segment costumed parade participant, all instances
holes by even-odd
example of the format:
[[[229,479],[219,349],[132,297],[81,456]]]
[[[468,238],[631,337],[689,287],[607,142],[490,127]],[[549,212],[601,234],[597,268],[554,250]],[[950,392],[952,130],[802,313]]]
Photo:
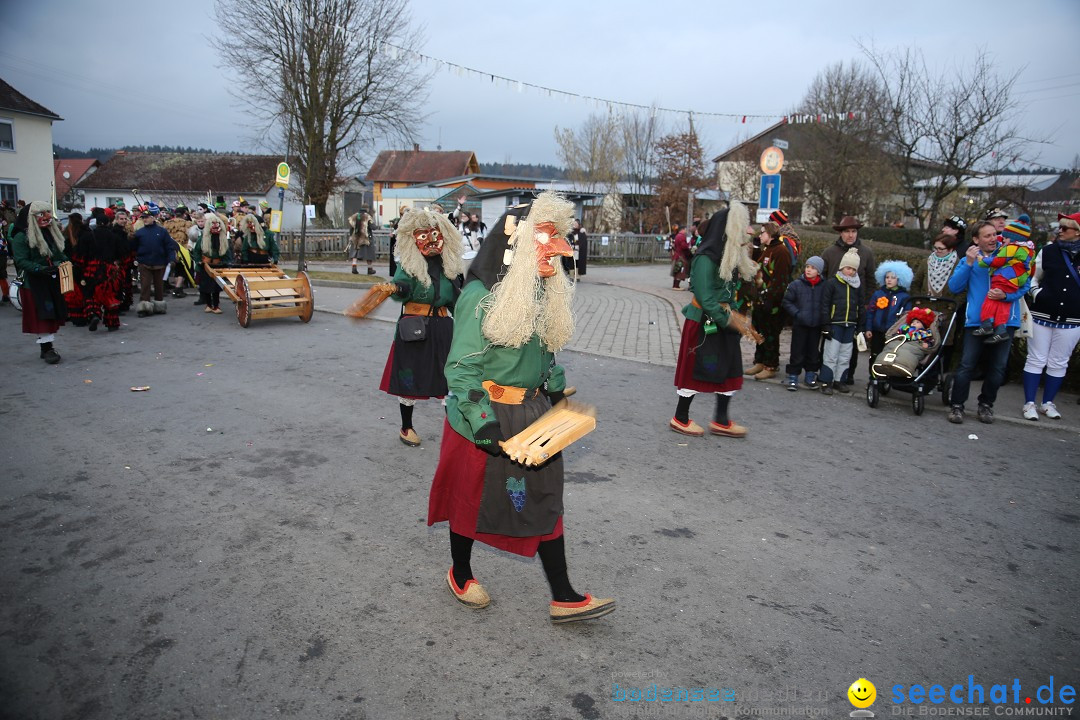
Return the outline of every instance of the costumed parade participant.
[[[139,267],[141,290],[138,317],[146,317],[167,312],[167,305],[164,299],[164,276],[166,268],[175,261],[177,252],[176,244],[166,230],[156,222],[156,207],[153,208],[139,219],[143,226],[137,228],[129,246],[134,250]]]
[[[232,256],[227,221],[217,214],[210,213],[205,216],[205,226],[200,241],[192,251],[192,258],[197,270],[197,280],[200,298],[205,298],[207,313],[221,314],[220,303],[220,295],[221,289],[208,271],[209,267],[224,267],[231,264]]]
[[[446,397],[447,385],[444,370],[453,334],[453,320],[450,315],[462,287],[461,237],[443,215],[427,210],[416,210],[401,219],[397,229],[399,261],[397,271],[389,285],[393,288],[392,298],[402,303],[402,310],[396,326],[394,340],[384,368],[380,389],[398,397],[401,416],[400,441],[408,446],[417,447],[422,441],[413,428],[412,414],[416,400]]]
[[[134,230],[129,213],[119,202],[115,208],[114,225],[126,240],[125,249],[119,262],[121,277],[121,283],[119,295],[120,303],[120,313],[126,313],[134,303],[134,283],[133,279],[135,254],[130,248],[130,243],[134,235]]]
[[[22,325],[24,333],[37,335],[41,358],[50,364],[57,364],[62,359],[53,346],[56,333],[68,316],[62,293],[58,265],[69,260],[64,253],[65,244],[59,224],[53,217],[49,203],[34,201],[20,211],[12,228],[11,249],[17,270],[23,274],[24,281],[19,293],[22,309]]]
[[[254,214],[244,214],[237,220],[242,236],[242,259],[245,264],[268,264],[277,263],[279,255],[277,244],[272,235],[264,233],[263,227]]]
[[[96,331],[102,320],[108,331],[116,331],[120,328],[119,311],[120,302],[119,295],[121,282],[119,260],[126,253],[126,238],[114,227],[103,208],[93,208],[92,213],[95,225],[90,237],[77,248],[83,264],[83,276],[79,284],[84,294],[86,316],[89,320],[89,331]]]
[[[743,284],[752,284],[758,269],[750,255],[752,238],[747,232],[750,224],[747,207],[734,200],[730,207],[713,215],[705,224],[700,245],[694,256],[690,270],[690,288],[694,298],[681,310],[685,318],[675,376],[678,398],[677,409],[668,426],[677,433],[697,437],[704,436],[704,429],[689,418],[690,405],[697,392],[716,393],[716,404],[713,421],[709,423],[709,431],[715,435],[739,438],[747,436],[748,429],[729,418],[729,404],[733,394],[742,388],[743,374],[740,335],[753,332],[742,310],[746,302],[740,291]]]
[[[181,204],[176,207],[174,216],[161,223],[177,245],[177,256],[172,268],[172,272],[169,281],[173,288],[172,295],[178,298],[187,297],[184,288],[185,278],[193,283],[192,272],[192,264],[188,242],[188,231],[195,225],[185,217],[187,208]]]
[[[553,597],[548,610],[552,622],[559,623],[596,618],[615,610],[615,601],[576,593],[567,572],[563,531],[563,461],[561,452],[539,466],[526,467],[512,462],[498,443],[526,428],[562,399],[565,386],[564,370],[554,363],[554,354],[573,338],[574,324],[572,312],[573,285],[555,258],[572,253],[564,237],[573,222],[574,205],[553,192],[545,192],[530,204],[511,208],[494,226],[471,263],[466,284],[457,303],[453,342],[445,370],[449,391],[440,458],[431,489],[427,524],[449,521],[452,565],[445,578],[450,591],[459,602],[476,609],[487,607],[491,599],[472,574],[471,553],[474,540],[527,558],[539,554]]]
[[[92,259],[92,234],[90,228],[82,220],[80,213],[70,213],[67,225],[63,230],[66,246],[66,253],[72,263],[74,283],[72,289],[64,294],[64,300],[67,311],[68,320],[76,327],[86,327],[91,319],[86,306],[92,296],[96,281],[94,272],[95,268],[87,268]],[[97,322],[92,329],[97,330]]]
[[[361,211],[349,217],[348,222],[351,229],[348,250],[351,261],[351,274],[359,274],[358,267],[358,259],[366,262],[368,275],[377,274],[372,264],[376,258],[371,217],[365,210]]]

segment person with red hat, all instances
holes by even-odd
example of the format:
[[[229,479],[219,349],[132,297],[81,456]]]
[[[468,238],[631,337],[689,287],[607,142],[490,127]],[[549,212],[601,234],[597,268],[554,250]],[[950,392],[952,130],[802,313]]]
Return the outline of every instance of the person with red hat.
[[[876,264],[873,251],[859,239],[858,232],[864,225],[852,216],[844,216],[838,224],[834,225],[833,229],[839,232],[840,236],[834,244],[826,248],[820,255],[825,263],[824,277],[828,280],[836,276],[840,269],[841,262],[848,250],[853,249],[858,256],[858,266],[856,272],[860,279],[861,287],[868,289],[873,287]],[[837,381],[849,386],[853,385],[858,361],[858,352],[852,352],[847,368]]]
[[[1032,334],[1027,343],[1027,358],[1024,369],[1023,380],[1025,399],[1023,418],[1036,421],[1041,413],[1052,419],[1059,419],[1061,415],[1054,402],[1057,393],[1063,385],[1071,355],[1080,340],[1080,212],[1070,215],[1060,214],[1056,241],[1043,247],[1036,258],[1032,275],[1030,309],[1032,321]],[[1039,382],[1043,382],[1043,403],[1037,407],[1035,400]]]

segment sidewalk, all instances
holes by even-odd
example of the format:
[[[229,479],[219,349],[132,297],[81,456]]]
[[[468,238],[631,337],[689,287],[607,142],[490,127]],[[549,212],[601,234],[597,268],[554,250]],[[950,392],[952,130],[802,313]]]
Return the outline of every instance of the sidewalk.
[[[613,357],[674,368],[682,329],[681,309],[690,299],[689,292],[672,290],[667,264],[621,266],[592,265],[577,286],[575,301],[577,329],[566,349],[608,357]],[[1056,421],[1041,415],[1038,423],[1022,419],[1023,393],[1020,384],[1010,383],[1000,388],[995,408],[997,421],[1057,429],[1080,434],[1080,409],[1073,394],[1061,393],[1056,400],[1064,418]],[[317,311],[339,314],[371,284],[314,280]],[[837,394],[822,401],[842,401],[859,403],[868,412],[877,412],[867,407],[865,391],[869,360],[864,352],[857,371],[859,378],[850,395]],[[944,421],[945,408],[937,392],[925,397],[926,412],[921,420],[928,422]],[[377,321],[395,322],[401,308],[393,303],[384,303],[369,318]],[[981,425],[974,416],[975,400],[981,383],[973,382],[968,404],[969,416],[965,424],[975,435]],[[912,415],[910,394],[895,391],[880,400],[881,405],[905,406]],[[309,264],[311,270],[348,272],[348,263],[317,261]],[[745,340],[742,347],[745,367],[753,363],[754,346]],[[791,331],[786,329],[781,336],[780,357],[787,358]],[[377,282],[385,279],[386,265],[376,265],[380,275],[372,276]],[[780,375],[763,383],[780,385]],[[814,392],[802,388],[799,393]]]

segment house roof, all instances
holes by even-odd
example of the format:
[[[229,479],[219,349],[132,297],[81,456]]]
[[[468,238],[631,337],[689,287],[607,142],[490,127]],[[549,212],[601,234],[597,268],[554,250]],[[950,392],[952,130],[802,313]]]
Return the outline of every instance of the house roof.
[[[0,79],[0,110],[7,110],[49,118],[53,120],[62,120],[62,118],[38,103],[25,96],[2,79]]]
[[[364,178],[369,181],[380,182],[395,182],[426,183],[448,178],[464,176],[477,171],[479,166],[474,153],[470,151],[455,151],[387,150],[380,153]]]
[[[274,184],[280,156],[189,153],[149,153],[120,151],[88,177],[75,185],[82,189],[138,189],[148,192],[184,192],[224,194],[266,194]]]
[[[988,175],[973,177],[965,180],[964,185],[968,190],[990,190],[998,188],[1017,188],[1035,192],[1040,192],[1047,189],[1061,178],[1061,174],[1002,174],[998,175]],[[914,186],[918,188],[933,187],[939,180],[939,176],[915,182]]]
[[[93,168],[100,166],[100,162],[95,158],[68,158],[68,159],[54,159],[54,176],[57,196],[62,197]]]

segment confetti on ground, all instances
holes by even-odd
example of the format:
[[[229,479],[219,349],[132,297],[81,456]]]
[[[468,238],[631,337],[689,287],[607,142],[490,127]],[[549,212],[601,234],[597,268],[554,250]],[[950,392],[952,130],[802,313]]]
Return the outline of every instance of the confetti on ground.
[[[979,439],[977,435],[975,434],[969,434],[968,437],[969,440],[977,440]]]
[[[203,376],[205,374],[201,372],[200,372],[195,375],[199,376]]]
[[[84,383],[87,384],[92,384],[92,380],[88,379],[84,379]]]
[[[150,390],[150,386],[134,386],[129,389],[133,392],[141,392]]]
[[[210,364],[205,364],[204,367],[211,367],[215,364],[212,363],[208,363]]]

